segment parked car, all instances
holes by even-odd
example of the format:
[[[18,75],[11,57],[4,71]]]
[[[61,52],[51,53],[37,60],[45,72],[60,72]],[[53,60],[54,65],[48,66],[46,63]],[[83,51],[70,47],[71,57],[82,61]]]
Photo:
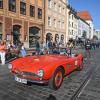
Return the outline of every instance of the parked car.
[[[48,55],[40,55],[28,56],[21,58],[19,58],[15,60],[10,62],[8,66],[8,67],[11,71],[14,77],[15,81],[26,84],[31,83],[48,84],[50,87],[51,88],[55,90],[59,89],[63,81],[64,76],[68,74],[74,70],[76,69],[81,70],[83,67],[83,55],[81,54],[73,56],[75,57],[71,57],[64,55],[56,54],[51,55],[47,54]]]

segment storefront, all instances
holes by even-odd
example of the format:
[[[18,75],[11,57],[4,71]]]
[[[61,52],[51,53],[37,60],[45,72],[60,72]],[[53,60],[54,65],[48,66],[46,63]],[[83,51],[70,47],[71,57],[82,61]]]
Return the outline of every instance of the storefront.
[[[40,36],[40,29],[37,27],[30,27],[29,30],[29,48],[33,48],[37,45],[34,45],[37,43],[35,43],[37,39],[39,42]]]
[[[21,26],[19,25],[14,25],[13,28],[13,33],[12,31],[13,39],[13,43],[17,45],[18,45],[18,44],[20,41],[20,37],[21,33],[20,32]]]

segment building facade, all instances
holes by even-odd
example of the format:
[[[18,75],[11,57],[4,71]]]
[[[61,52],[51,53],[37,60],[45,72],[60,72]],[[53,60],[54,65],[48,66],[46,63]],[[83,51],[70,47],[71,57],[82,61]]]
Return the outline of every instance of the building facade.
[[[93,20],[89,12],[87,11],[81,11],[77,13],[77,17],[78,16],[87,22],[90,26],[89,39],[92,39],[94,34],[94,27]]]
[[[69,15],[68,20],[68,38],[71,39],[76,39],[78,32],[78,20],[77,13],[69,4],[68,6],[69,12],[68,13],[68,17]]]
[[[35,40],[39,40],[41,42],[43,40],[44,26],[44,0],[0,0],[0,39],[3,40],[1,39],[6,39],[7,41],[11,41],[15,44],[17,44],[19,41],[24,42],[26,47],[30,47],[31,48],[35,46]]]
[[[100,30],[96,29],[94,35],[95,36],[96,36],[99,41],[100,39]]]
[[[69,6],[69,4],[68,0],[67,1],[67,6],[66,17],[67,21],[66,19],[66,44],[68,42],[69,38],[69,12],[70,10],[68,6]]]
[[[57,44],[61,44],[63,47],[66,41],[66,0],[45,0],[45,29],[44,40],[47,44],[49,41],[52,41]]]
[[[78,18],[78,32],[77,37],[80,38],[89,38],[90,34],[89,35],[90,31],[90,25],[84,20],[80,18]]]

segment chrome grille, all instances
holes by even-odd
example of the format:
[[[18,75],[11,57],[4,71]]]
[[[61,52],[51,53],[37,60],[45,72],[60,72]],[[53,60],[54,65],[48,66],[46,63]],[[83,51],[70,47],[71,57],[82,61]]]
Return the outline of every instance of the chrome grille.
[[[35,73],[27,72],[23,72],[24,75],[33,76],[35,76]]]
[[[32,76],[30,77],[37,76],[35,73],[30,72],[23,72],[23,75],[28,76]]]
[[[24,72],[17,69],[15,71],[16,74],[26,76],[34,77],[38,77],[38,75],[34,74],[36,73],[28,72]]]

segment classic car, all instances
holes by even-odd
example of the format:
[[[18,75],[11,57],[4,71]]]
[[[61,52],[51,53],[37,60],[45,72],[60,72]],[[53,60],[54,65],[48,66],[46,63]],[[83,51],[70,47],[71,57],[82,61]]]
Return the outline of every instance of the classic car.
[[[63,81],[64,76],[65,76],[71,72],[76,69],[81,70],[83,67],[83,56],[82,54],[74,55],[73,57],[64,55],[56,54],[54,55],[47,54],[45,55],[40,55],[28,56],[21,58],[16,59],[12,61],[8,64],[8,68],[11,70],[12,74],[14,77],[15,81],[26,84],[31,83],[48,84],[52,89],[57,90],[61,85]]]

